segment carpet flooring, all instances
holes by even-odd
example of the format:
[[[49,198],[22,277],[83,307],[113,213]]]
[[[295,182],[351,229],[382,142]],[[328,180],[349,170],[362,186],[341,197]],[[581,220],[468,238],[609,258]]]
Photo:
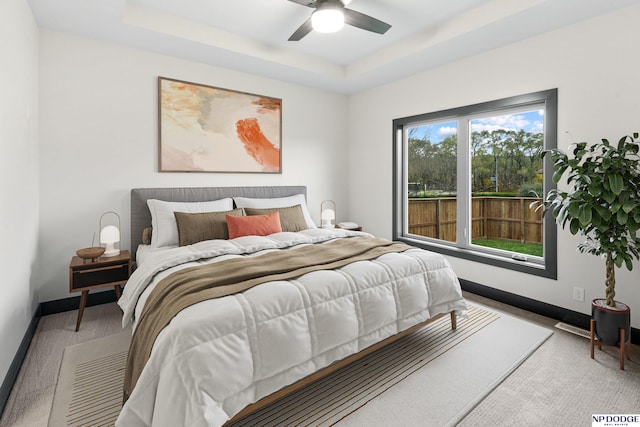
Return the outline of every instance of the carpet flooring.
[[[460,320],[456,331],[452,331],[447,316],[291,395],[233,424],[234,427],[263,426],[347,426],[383,424],[387,425],[454,425],[552,334],[551,330],[478,306],[469,304],[469,318]],[[128,337],[123,334],[69,347],[65,351],[54,398],[49,426],[108,426],[113,424],[120,407],[123,371]],[[424,424],[425,413],[430,419]]]
[[[631,361],[625,364],[625,371],[619,370],[616,348],[604,347],[602,351],[596,350],[595,359],[589,358],[589,340],[554,327],[558,321],[476,295],[463,292],[468,301],[484,305],[500,313],[505,313],[553,330],[554,334],[476,406],[457,425],[461,427],[545,426],[591,426],[591,414],[640,413],[640,346],[632,345]],[[0,427],[42,427],[47,425],[51,411],[53,396],[65,347],[122,332],[120,311],[115,303],[87,307],[80,330],[74,333],[77,310],[48,315],[41,318],[21,369],[0,419]],[[473,355],[469,355],[468,360],[474,360]],[[423,422],[419,426],[429,425]]]

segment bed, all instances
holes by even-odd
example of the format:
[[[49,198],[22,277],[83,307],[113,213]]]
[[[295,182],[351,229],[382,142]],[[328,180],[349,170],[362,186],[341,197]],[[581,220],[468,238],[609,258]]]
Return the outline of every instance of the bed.
[[[125,379],[124,404],[116,426],[217,426],[234,421],[442,316],[450,316],[453,330],[458,315],[465,315],[466,306],[456,275],[442,255],[377,238],[365,232],[316,228],[306,205],[306,186],[275,186],[259,187],[153,188],[131,190],[131,246],[137,267],[130,278],[118,303],[123,311],[123,327],[133,323],[133,335]]]

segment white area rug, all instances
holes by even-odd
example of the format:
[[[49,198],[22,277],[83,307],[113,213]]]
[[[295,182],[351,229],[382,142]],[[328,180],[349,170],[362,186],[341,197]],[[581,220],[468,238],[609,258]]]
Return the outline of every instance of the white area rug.
[[[49,427],[76,426],[113,426],[122,406],[124,371],[130,341],[131,333],[127,331],[119,334],[71,346],[65,348],[55,390],[49,422]]]
[[[516,318],[469,303],[469,319],[458,320],[458,329],[452,332],[448,316],[281,400],[238,422],[233,426],[336,425],[343,427],[370,425],[403,426],[411,425],[432,426],[455,425],[553,333],[549,330]],[[128,333],[65,348],[52,410],[48,426],[112,425],[119,411],[122,394],[122,378],[128,343]]]

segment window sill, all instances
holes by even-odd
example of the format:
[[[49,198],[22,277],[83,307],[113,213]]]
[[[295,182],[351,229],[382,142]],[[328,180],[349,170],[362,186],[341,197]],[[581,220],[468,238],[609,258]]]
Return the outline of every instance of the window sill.
[[[490,265],[532,275],[553,279],[557,279],[557,268],[554,262],[546,261],[545,265],[536,262],[519,260],[508,257],[476,251],[468,249],[428,242],[424,240],[407,236],[394,236],[394,240],[400,241],[419,248],[458,258]]]

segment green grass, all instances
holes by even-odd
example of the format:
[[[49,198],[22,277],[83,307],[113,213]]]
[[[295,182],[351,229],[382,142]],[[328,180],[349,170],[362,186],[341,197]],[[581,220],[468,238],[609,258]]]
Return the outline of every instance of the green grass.
[[[483,246],[502,250],[542,257],[543,255],[543,245],[539,243],[523,243],[516,241],[493,239],[475,239],[471,242],[475,245]]]
[[[456,192],[445,192],[434,190],[429,190],[427,191],[422,191],[408,192],[408,198],[447,198],[456,197]],[[518,196],[518,194],[513,192],[474,192],[471,197],[506,197],[513,198]]]

